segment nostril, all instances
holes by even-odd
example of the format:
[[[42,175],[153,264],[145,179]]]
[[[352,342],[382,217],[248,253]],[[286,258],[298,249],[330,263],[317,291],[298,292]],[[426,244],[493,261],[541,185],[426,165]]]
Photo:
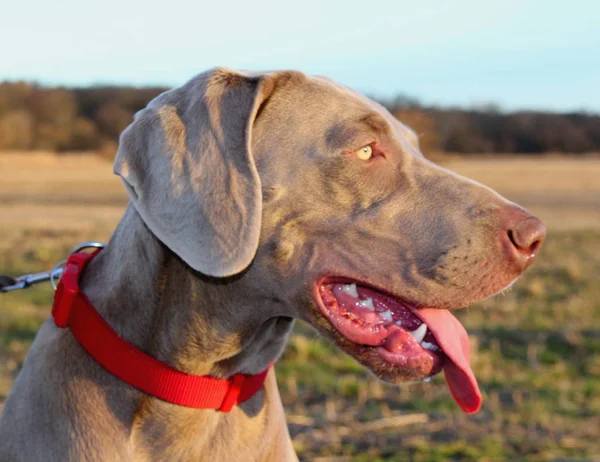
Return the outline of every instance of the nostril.
[[[521,250],[521,249],[518,243],[516,242],[513,231],[512,229],[509,229],[507,233],[510,241],[517,249]]]
[[[545,228],[541,222],[535,218],[531,217],[531,218],[521,221],[514,227],[508,230],[507,233],[508,238],[514,247],[520,252],[529,256],[535,256],[541,245],[545,237],[546,232]]]
[[[533,237],[531,240],[524,242],[518,242],[513,231],[514,230],[508,230],[507,234],[510,241],[518,250],[529,255],[536,253],[541,243],[541,239]]]
[[[527,251],[530,255],[532,255],[536,254],[541,244],[541,239],[537,239],[532,243]]]

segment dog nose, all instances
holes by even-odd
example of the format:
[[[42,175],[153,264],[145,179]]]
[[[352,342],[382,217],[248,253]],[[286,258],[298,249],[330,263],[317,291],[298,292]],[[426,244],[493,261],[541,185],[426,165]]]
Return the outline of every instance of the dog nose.
[[[508,224],[506,234],[507,246],[509,250],[509,258],[515,262],[521,271],[528,267],[533,261],[537,255],[546,237],[546,228],[540,220],[521,209],[519,209],[509,214]]]

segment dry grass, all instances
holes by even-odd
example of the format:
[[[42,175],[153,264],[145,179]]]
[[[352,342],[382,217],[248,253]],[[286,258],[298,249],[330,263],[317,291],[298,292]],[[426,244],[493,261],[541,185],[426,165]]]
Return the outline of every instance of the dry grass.
[[[73,241],[81,236],[87,239],[107,239],[122,215],[127,199],[121,182],[112,172],[112,164],[101,158],[90,155],[55,155],[44,153],[1,153],[0,158],[0,227],[2,234],[0,241],[0,251],[13,248],[22,248],[23,240],[32,237],[53,244],[56,239]]]
[[[295,446],[303,460],[337,461],[416,460],[551,460],[599,457],[600,397],[600,291],[597,280],[600,266],[600,159],[486,159],[453,159],[447,162],[448,167],[493,187],[540,215],[550,227],[550,236],[539,260],[509,293],[463,311],[460,316],[470,333],[474,351],[473,364],[484,393],[484,409],[475,416],[463,416],[453,403],[440,376],[428,384],[417,384],[397,388],[381,385],[351,359],[318,338],[306,325],[299,325],[282,360],[277,363],[278,378]],[[119,180],[112,175],[110,162],[91,156],[61,156],[13,153],[0,155],[0,271],[14,274],[48,268],[78,242],[90,239],[107,240],[125,207],[126,198]],[[49,287],[36,287],[25,292],[0,295],[0,402],[7,393],[40,323],[48,316],[51,293]]]
[[[463,175],[474,179],[496,190],[508,198],[528,208],[544,221],[551,230],[600,229],[600,157],[577,158],[537,157],[523,157],[518,159],[506,158],[457,159],[445,162],[445,166]]]

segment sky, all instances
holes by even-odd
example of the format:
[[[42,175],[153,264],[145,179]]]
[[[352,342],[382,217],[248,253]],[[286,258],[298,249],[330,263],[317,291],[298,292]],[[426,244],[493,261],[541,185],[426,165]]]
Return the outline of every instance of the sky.
[[[481,0],[346,1],[330,0],[271,1],[263,0],[227,1],[177,0],[147,1],[107,0],[96,2],[77,0],[0,0],[0,80],[27,80],[49,85],[83,86],[101,84],[177,86],[207,68],[218,66],[249,70],[297,69],[313,75],[325,75],[371,96],[390,98],[400,94],[418,99],[425,104],[472,107],[494,103],[504,110],[533,109],[560,111],[583,110],[600,113],[600,0],[491,1]]]

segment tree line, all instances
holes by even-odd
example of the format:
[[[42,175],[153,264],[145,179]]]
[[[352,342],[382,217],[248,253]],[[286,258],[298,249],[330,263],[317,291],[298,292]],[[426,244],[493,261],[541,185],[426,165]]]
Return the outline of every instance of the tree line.
[[[110,155],[114,154],[119,134],[132,121],[133,115],[166,88],[139,88],[119,86],[103,86],[84,88],[52,88],[24,82],[0,83],[0,150],[102,151]],[[560,113],[533,111],[503,112],[493,106],[471,109],[445,108],[423,105],[414,99],[399,97],[391,101],[381,101],[394,115],[417,132],[424,152],[442,151],[465,154],[484,153],[526,153],[533,154],[550,152],[571,153],[600,152],[600,115],[583,112]]]

